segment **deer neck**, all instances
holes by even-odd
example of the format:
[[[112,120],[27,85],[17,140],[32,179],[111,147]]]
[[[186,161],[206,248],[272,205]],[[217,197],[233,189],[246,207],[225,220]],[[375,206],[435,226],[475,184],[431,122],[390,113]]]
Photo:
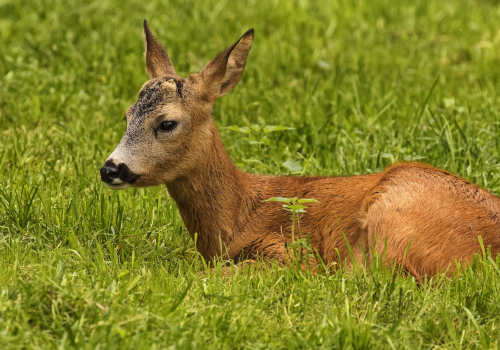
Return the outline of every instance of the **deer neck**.
[[[239,234],[244,227],[253,207],[260,202],[256,191],[252,186],[256,182],[251,180],[260,176],[245,173],[237,168],[231,160],[223,144],[219,134],[214,124],[210,122],[209,131],[209,140],[203,156],[198,161],[196,168],[187,175],[167,184],[168,191],[176,203],[182,218],[192,238],[196,240],[197,251],[207,260],[211,260],[217,256],[232,258],[239,253],[241,243]]]

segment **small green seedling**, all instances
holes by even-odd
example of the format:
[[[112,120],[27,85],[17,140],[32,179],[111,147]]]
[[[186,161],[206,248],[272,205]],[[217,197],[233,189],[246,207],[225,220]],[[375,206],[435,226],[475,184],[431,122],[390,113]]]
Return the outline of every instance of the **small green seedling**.
[[[304,261],[309,265],[309,259],[314,257],[310,243],[310,233],[307,234],[307,238],[303,238],[300,227],[300,218],[305,213],[307,208],[306,203],[320,203],[316,199],[310,198],[312,199],[293,197],[288,198],[282,197],[273,197],[266,200],[266,202],[278,202],[283,203],[282,206],[283,210],[291,213],[292,226],[291,230],[292,242],[289,243],[285,242],[285,248],[288,252],[289,248],[292,252],[292,257],[297,262],[297,266],[301,266]],[[297,223],[298,240],[295,239],[295,222]]]

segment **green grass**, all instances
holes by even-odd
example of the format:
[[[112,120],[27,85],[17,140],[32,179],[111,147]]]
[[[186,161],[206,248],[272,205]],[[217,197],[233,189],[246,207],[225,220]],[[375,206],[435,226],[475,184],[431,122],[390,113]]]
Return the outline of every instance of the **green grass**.
[[[500,99],[496,90],[500,82],[500,6],[494,1],[480,0],[272,1],[182,0],[122,1],[0,0],[0,348],[200,349],[389,348],[500,348],[500,264],[483,255],[462,274],[449,278],[440,276],[423,285],[375,262],[363,275],[340,269],[333,274],[312,276],[276,266],[263,271],[246,271],[225,280],[218,271],[201,278],[200,260],[165,187],[112,192],[100,183],[98,171],[125,131],[124,114],[146,80],[141,32],[144,17],[167,50],[181,76],[198,69],[252,26],[257,34],[242,81],[231,94],[217,102],[214,115],[230,155],[242,169],[270,174],[287,174],[286,161],[298,162],[304,174],[337,176],[376,172],[396,161],[417,159],[456,173],[496,193],[500,193]],[[240,133],[224,128],[231,125],[281,125],[295,128],[268,134],[268,145],[250,144]]]

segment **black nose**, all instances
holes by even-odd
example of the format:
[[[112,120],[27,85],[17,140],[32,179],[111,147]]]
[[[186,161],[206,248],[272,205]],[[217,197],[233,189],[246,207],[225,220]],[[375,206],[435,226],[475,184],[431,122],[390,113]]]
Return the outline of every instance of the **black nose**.
[[[140,176],[134,173],[129,169],[127,165],[122,163],[117,166],[112,159],[108,159],[100,170],[101,180],[106,183],[111,184],[114,179],[119,179],[123,182],[130,184],[134,184],[135,182]]]
[[[106,183],[110,183],[115,179],[119,177],[119,170],[117,165],[111,160],[107,160],[104,165],[100,170],[100,172],[101,180]]]

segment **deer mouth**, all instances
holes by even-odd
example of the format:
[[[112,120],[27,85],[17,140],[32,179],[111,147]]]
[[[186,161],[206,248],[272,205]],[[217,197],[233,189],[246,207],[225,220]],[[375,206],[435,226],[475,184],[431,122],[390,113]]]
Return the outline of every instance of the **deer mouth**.
[[[109,189],[110,188],[114,190],[118,190],[123,189],[130,187],[130,184],[121,180],[122,179],[116,178],[114,179],[113,179],[111,183],[106,183]]]

